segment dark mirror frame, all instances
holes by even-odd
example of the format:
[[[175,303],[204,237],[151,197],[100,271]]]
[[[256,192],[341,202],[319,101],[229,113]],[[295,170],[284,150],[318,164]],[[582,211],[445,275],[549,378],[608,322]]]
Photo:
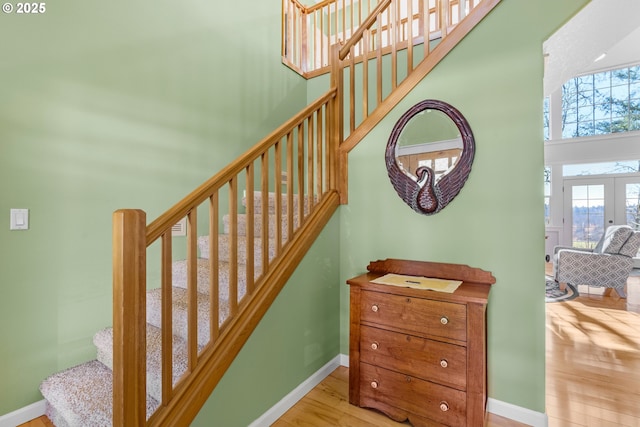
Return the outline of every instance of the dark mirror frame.
[[[402,200],[416,212],[427,215],[435,214],[447,206],[460,191],[469,176],[475,153],[475,141],[470,126],[464,117],[456,108],[445,102],[437,100],[424,100],[412,107],[402,115],[395,125],[392,131],[386,147],[385,156],[386,165],[389,177],[394,188]],[[435,173],[431,168],[424,166],[418,168],[415,172],[418,180],[412,179],[399,165],[396,158],[396,152],[397,144],[403,129],[411,119],[425,110],[435,110],[443,112],[451,119],[460,131],[463,147],[461,155],[453,168],[444,175],[435,183]]]

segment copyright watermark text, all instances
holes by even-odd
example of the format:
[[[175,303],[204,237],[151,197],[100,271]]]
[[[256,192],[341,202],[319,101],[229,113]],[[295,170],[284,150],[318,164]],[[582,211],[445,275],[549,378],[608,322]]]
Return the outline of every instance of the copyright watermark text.
[[[18,14],[44,14],[46,11],[46,3],[42,2],[36,3],[37,2],[29,3],[11,3],[7,2],[2,4],[2,10],[5,14],[9,14],[13,13]]]

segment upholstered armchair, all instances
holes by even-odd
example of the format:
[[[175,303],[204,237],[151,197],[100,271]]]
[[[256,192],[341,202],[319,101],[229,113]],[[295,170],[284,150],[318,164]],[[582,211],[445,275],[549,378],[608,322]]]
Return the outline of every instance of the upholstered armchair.
[[[556,282],[599,287],[613,288],[622,298],[626,297],[625,285],[633,266],[633,258],[637,253],[640,246],[640,231],[634,231],[631,227],[624,225],[608,227],[603,236],[594,249],[586,249],[558,246],[554,248],[554,278]]]

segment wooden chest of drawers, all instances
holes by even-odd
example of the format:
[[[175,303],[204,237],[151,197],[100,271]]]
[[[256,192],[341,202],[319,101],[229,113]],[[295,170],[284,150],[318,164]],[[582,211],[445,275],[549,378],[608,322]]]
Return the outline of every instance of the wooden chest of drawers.
[[[486,307],[490,286],[496,279],[488,272],[462,265],[388,259],[370,263],[368,273],[346,281],[350,286],[350,361],[349,398],[351,404],[378,409],[396,421],[408,420],[415,426],[479,427],[483,425],[486,401]],[[370,282],[388,273],[458,280],[463,282],[454,293],[448,293],[375,284]]]

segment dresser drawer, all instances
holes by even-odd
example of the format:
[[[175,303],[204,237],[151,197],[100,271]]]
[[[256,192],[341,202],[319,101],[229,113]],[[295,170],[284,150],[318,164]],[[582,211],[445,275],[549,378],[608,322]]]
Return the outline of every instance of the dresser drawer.
[[[419,298],[415,298],[370,291],[363,291],[361,298],[361,321],[369,322],[415,332],[419,334],[427,334],[466,342],[466,306],[462,304],[451,303]]]
[[[388,370],[364,363],[360,363],[360,397],[365,406],[375,407],[375,402],[380,402],[437,422],[452,427],[466,427],[466,393]]]
[[[404,334],[397,333],[366,326],[361,326],[360,361],[407,374],[419,378],[432,381],[464,391],[466,387],[467,372],[466,367],[466,347],[444,343]]]

